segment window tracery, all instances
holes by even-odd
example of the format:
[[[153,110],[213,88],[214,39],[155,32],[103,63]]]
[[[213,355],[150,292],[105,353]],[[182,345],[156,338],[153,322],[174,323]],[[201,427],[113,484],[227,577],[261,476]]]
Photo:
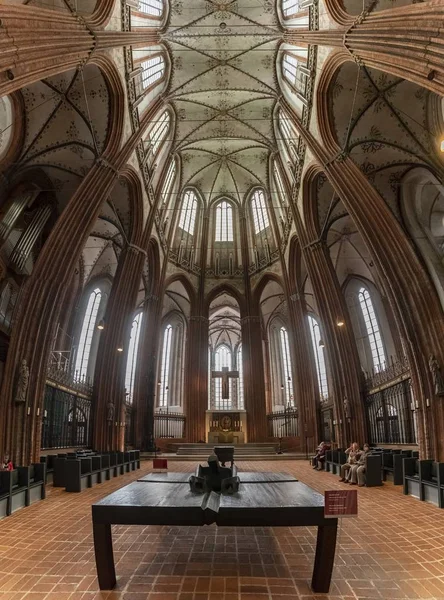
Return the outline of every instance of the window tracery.
[[[159,118],[152,129],[149,134],[149,140],[152,154],[155,155],[168,133],[171,119],[168,111],[164,111]]]
[[[264,230],[269,227],[269,221],[264,192],[260,188],[253,193],[251,202],[251,206],[253,215],[253,219],[254,227],[255,234],[258,234]]]
[[[282,356],[284,381],[281,383],[284,387],[284,395],[287,407],[290,406],[294,406],[294,398],[292,376],[291,360],[288,336],[288,333],[285,327],[281,327],[280,332],[281,348]]]
[[[243,370],[243,363],[242,344],[239,344],[237,351],[237,369],[239,373],[238,388],[238,409],[244,409],[244,393]]]
[[[306,72],[304,72],[300,63],[296,56],[287,52],[283,54],[282,65],[282,73],[284,78],[296,92],[303,94],[305,93],[305,88],[307,76]]]
[[[282,10],[284,17],[284,18],[288,18],[296,14],[299,10],[299,0],[282,0]]]
[[[358,296],[359,301],[364,320],[372,356],[374,369],[378,372],[385,369],[386,361],[385,353],[378,323],[370,295],[366,288],[362,287],[359,291]]]
[[[320,397],[321,402],[328,400],[328,385],[324,347],[320,345],[321,339],[321,335],[319,323],[317,321],[313,316],[309,315],[308,318],[315,360],[317,377]]]
[[[163,343],[160,379],[159,384],[160,382],[159,407],[165,409],[168,405],[169,379],[170,367],[171,345],[172,331],[172,327],[169,323],[164,330]]]
[[[139,0],[139,9],[141,12],[151,16],[160,17],[162,16],[164,8],[164,0]]]
[[[82,325],[76,357],[75,370],[78,377],[83,378],[87,377],[89,357],[90,359],[91,346],[96,324],[98,312],[102,297],[101,289],[97,287],[90,293]]]
[[[298,161],[297,147],[298,139],[298,135],[291,121],[287,115],[281,110],[279,111],[278,120],[279,132],[280,132],[288,157],[292,163]]]
[[[197,201],[196,196],[193,190],[187,190],[184,195],[180,217],[179,224],[179,228],[193,236],[194,230],[197,211]]]
[[[216,210],[215,242],[233,242],[233,219],[232,208],[230,204],[226,201],[222,201],[217,205]]]
[[[222,399],[222,379],[219,377],[214,379],[214,402],[216,410],[230,410],[232,403],[232,396],[231,381],[229,387],[229,399]],[[214,358],[215,360],[215,371],[221,371],[223,367],[232,368],[232,353],[229,347],[223,344],[216,349]]]
[[[129,346],[126,369],[125,380],[125,386],[127,394],[127,400],[129,404],[133,404],[134,385],[137,361],[139,349],[140,333],[142,324],[143,316],[142,312],[138,312],[135,316],[132,323]]]
[[[165,71],[165,61],[164,56],[160,54],[142,62],[141,64],[142,72],[141,78],[142,84],[142,89],[145,90],[153,85],[157,81],[161,79],[164,75]]]

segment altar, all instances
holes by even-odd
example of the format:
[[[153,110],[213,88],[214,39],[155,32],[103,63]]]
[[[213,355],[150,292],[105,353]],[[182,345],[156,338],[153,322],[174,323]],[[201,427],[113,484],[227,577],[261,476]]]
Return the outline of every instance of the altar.
[[[246,429],[247,431],[247,416],[245,410],[235,410],[231,411],[223,410],[206,410],[206,420],[207,442],[217,444],[243,444],[247,442]]]

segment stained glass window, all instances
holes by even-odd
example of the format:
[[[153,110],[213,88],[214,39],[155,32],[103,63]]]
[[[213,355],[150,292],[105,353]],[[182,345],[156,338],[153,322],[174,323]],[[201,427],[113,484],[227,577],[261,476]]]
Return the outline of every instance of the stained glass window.
[[[185,191],[179,222],[179,228],[193,236],[194,230],[197,211],[197,200],[195,194],[192,190]]]
[[[169,377],[171,349],[172,327],[169,323],[165,328],[164,333],[162,355],[160,379],[159,407],[163,408],[168,406]]]
[[[100,289],[96,288],[91,293],[89,297],[84,317],[77,351],[75,368],[77,376],[82,377],[86,377],[87,373],[92,341],[94,333],[99,308],[102,296]]]
[[[140,334],[142,322],[143,314],[140,312],[135,315],[132,323],[129,346],[125,378],[125,387],[128,395],[127,400],[130,405],[133,401],[134,385],[137,361],[139,346]]]
[[[142,62],[141,65],[142,69],[142,88],[145,89],[149,87],[158,80],[162,78],[164,74],[165,70],[165,63],[163,55],[158,55],[154,57]]]
[[[359,291],[358,297],[363,315],[368,337],[373,360],[374,370],[378,372],[384,369],[386,365],[386,359],[378,323],[370,295],[366,288],[361,288]]]
[[[320,328],[318,323],[315,318],[309,315],[308,318],[314,354],[315,356],[316,368],[320,398],[322,402],[328,399],[328,386],[324,348],[325,347],[319,345],[321,338]]]
[[[265,199],[265,196],[263,191],[259,189],[254,192],[251,203],[252,207],[254,228],[256,234],[260,233],[260,232],[269,227],[269,221]]]

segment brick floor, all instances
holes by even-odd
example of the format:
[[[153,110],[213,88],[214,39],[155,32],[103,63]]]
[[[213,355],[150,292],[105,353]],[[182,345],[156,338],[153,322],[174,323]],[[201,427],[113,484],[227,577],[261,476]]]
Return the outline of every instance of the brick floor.
[[[359,488],[359,518],[343,519],[339,533],[336,562],[330,595],[313,595],[309,585],[312,573],[316,530],[312,528],[256,528],[218,529],[214,526],[202,528],[196,527],[114,526],[113,533],[118,584],[114,592],[99,592],[95,574],[91,527],[90,504],[148,471],[152,463],[142,463],[142,469],[77,494],[49,488],[48,499],[0,521],[0,600],[161,600],[300,600],[332,598],[336,600],[413,599],[444,599],[444,511],[409,497],[403,496],[400,488],[387,483],[381,488]],[[329,474],[315,472],[303,461],[264,462],[238,463],[240,470],[277,470],[289,472],[318,491],[342,488],[337,478]],[[192,462],[170,463],[171,470],[187,472],[195,469]]]

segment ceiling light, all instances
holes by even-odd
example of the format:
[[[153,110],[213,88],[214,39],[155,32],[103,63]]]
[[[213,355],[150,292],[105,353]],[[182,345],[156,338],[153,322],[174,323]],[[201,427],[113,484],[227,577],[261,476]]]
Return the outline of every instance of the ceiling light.
[[[325,346],[325,344],[323,340],[321,338],[318,343],[319,348],[324,348]]]
[[[122,347],[121,345],[117,347],[117,351],[119,352],[123,352],[123,345]]]
[[[344,324],[344,322],[342,318],[338,318],[337,323],[336,323],[338,327],[342,327]]]
[[[97,329],[102,330],[104,329],[104,321],[105,320],[101,319],[98,324],[97,327]]]

